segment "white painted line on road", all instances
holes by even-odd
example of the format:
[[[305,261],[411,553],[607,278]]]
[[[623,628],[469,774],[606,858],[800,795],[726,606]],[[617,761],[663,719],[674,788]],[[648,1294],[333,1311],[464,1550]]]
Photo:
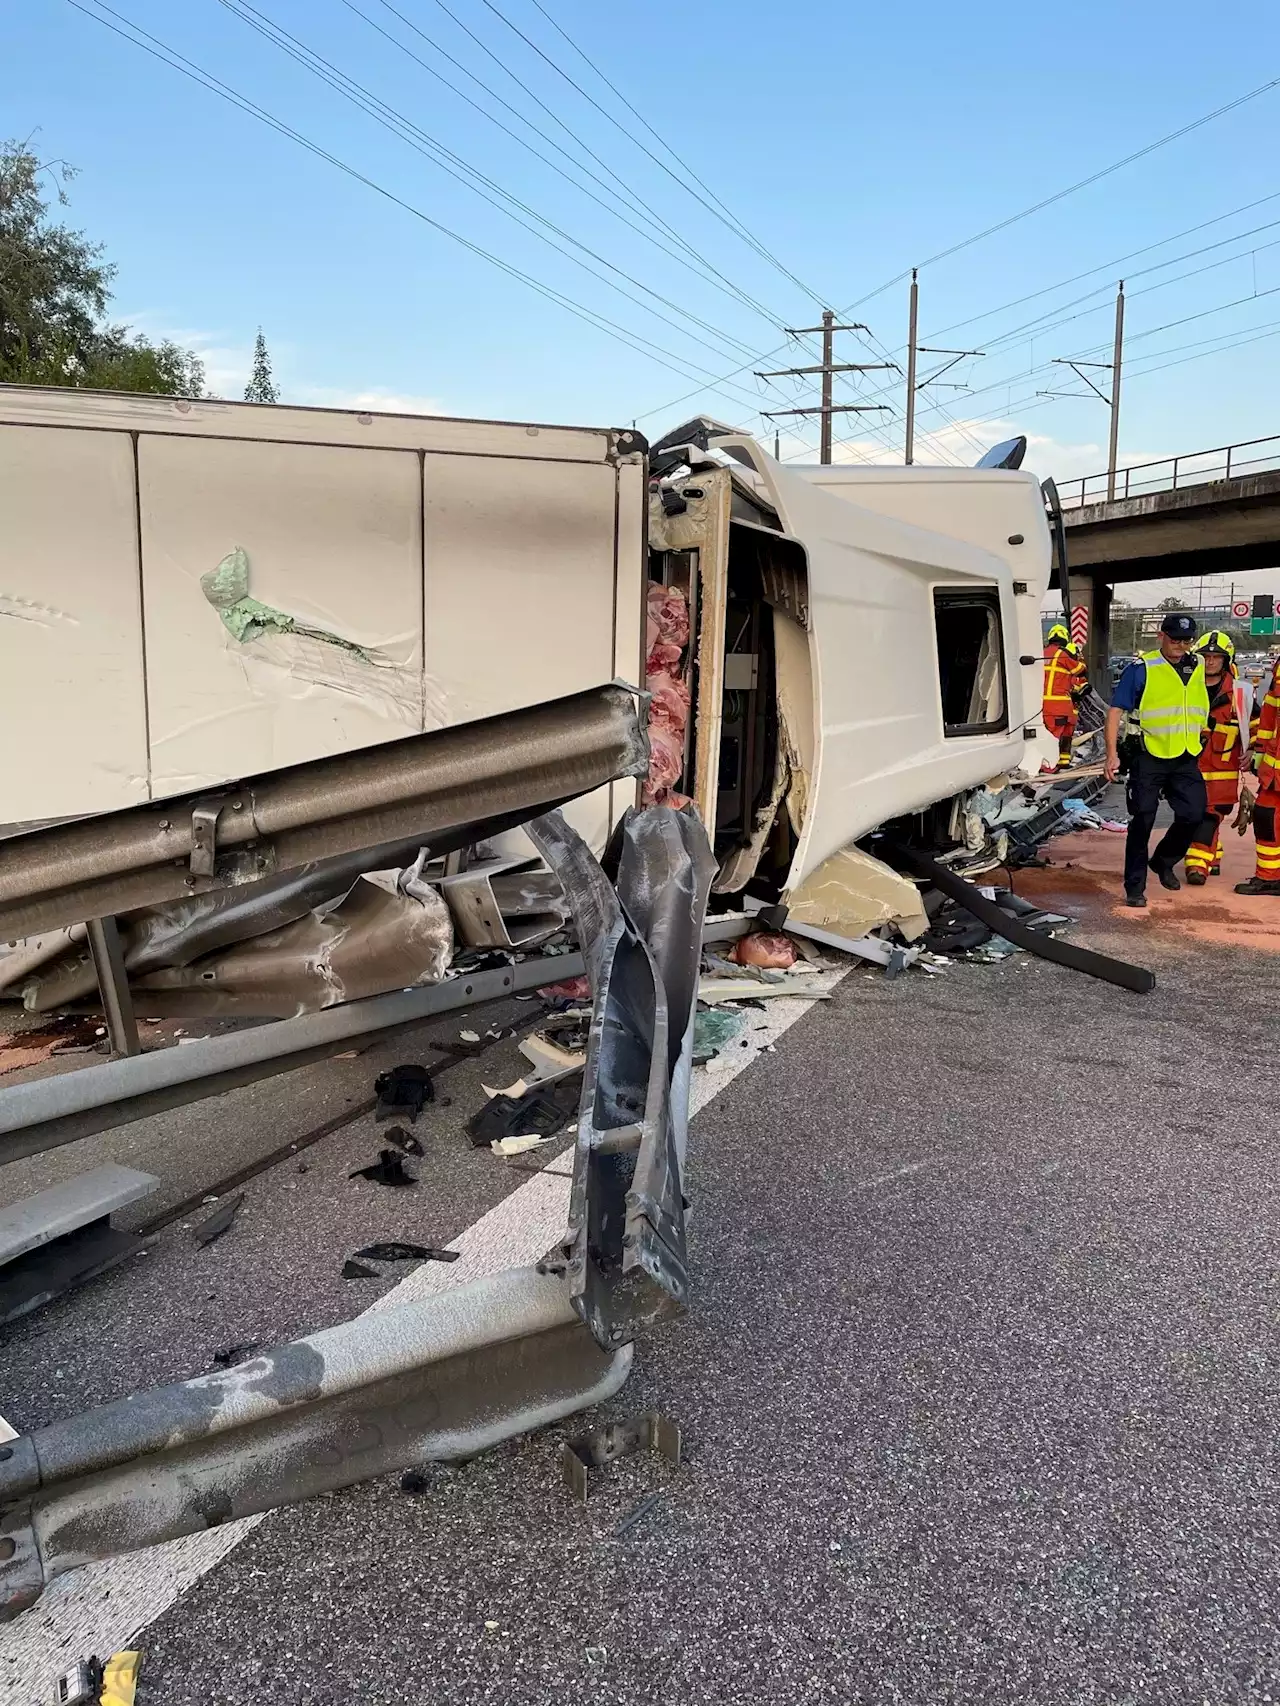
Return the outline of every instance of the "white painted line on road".
[[[24,1706],[47,1695],[56,1676],[82,1655],[109,1653],[130,1645],[271,1512],[57,1577],[34,1607],[0,1632],[0,1706]],[[459,1284],[539,1260],[561,1239],[566,1227],[572,1165],[570,1149],[504,1198],[450,1244],[461,1256],[454,1264],[424,1263],[370,1307],[380,1309],[439,1294]],[[749,1016],[761,1020],[715,1062],[715,1071],[694,1071],[690,1100],[691,1116],[707,1105],[816,1003],[811,1000],[791,999],[772,1002],[767,1013]],[[853,967],[842,967],[812,979],[831,991]]]

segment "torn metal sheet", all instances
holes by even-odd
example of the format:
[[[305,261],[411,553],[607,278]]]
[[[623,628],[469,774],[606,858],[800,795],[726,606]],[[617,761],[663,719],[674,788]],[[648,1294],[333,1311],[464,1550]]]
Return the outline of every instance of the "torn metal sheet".
[[[465,830],[469,842],[621,777],[641,776],[647,771],[647,744],[632,690],[613,684],[499,716],[267,773],[217,795],[213,876],[192,870],[192,854],[199,856],[193,815],[213,802],[207,794],[131,809],[12,837],[0,842],[0,936],[13,938],[240,884],[324,858],[416,836],[445,852],[444,839]]]
[[[189,896],[161,907],[142,910],[117,920],[124,942],[124,963],[131,982],[161,968],[187,966],[234,944],[270,933],[307,915],[312,909],[346,895],[360,875],[416,857],[417,839],[387,847],[367,849],[334,859],[312,863],[278,877],[240,887]],[[93,995],[98,987],[89,948],[72,945],[55,961],[29,974],[20,985],[27,1010],[45,1012]]]
[[[564,928],[570,912],[558,879],[537,859],[510,859],[481,860],[460,874],[444,877],[438,885],[453,918],[460,942],[467,946],[522,950],[539,945]]]
[[[631,1349],[602,1350],[574,1314],[562,1279],[531,1269],[515,1269],[418,1302],[379,1311],[189,1381],[145,1391],[17,1438],[0,1456],[0,1618],[6,1621],[36,1601],[49,1581],[71,1569],[420,1463],[464,1458],[608,1398],[622,1386],[630,1367]]]
[[[908,942],[915,939],[927,928],[927,919],[918,889],[912,882],[858,847],[848,847],[828,858],[786,897],[788,923],[809,924],[840,937],[855,939],[884,924],[893,924]]]
[[[564,885],[573,910],[594,997],[577,1141],[566,1251],[574,1303],[601,1345],[625,1343],[638,1323],[685,1301],[688,1283],[683,1180],[696,993],[704,917],[715,865],[705,831],[693,812],[653,806],[627,815],[623,830],[616,896],[587,847],[557,813],[531,822],[528,832]]]
[[[252,1015],[285,1019],[392,990],[440,982],[448,967],[454,947],[449,909],[430,887],[421,899],[390,892],[361,876],[343,898],[278,929],[183,966],[156,970],[132,981],[138,998],[148,1010],[166,1016]]]

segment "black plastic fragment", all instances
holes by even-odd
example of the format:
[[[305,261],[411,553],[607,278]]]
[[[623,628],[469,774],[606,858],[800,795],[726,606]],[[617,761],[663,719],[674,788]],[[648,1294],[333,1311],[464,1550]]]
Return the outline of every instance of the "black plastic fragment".
[[[399,1484],[401,1491],[407,1495],[414,1496],[420,1495],[430,1490],[431,1482],[427,1474],[420,1470],[408,1470],[402,1476]]]
[[[976,887],[921,851],[898,844],[887,844],[888,851],[912,873],[926,877],[980,921],[1013,944],[1049,961],[1074,969],[1137,993],[1147,993],[1156,986],[1153,972],[1063,941],[1027,927],[981,895]]]
[[[359,1279],[380,1277],[376,1270],[354,1259],[349,1259],[344,1262],[341,1276],[345,1279]]]
[[[549,1085],[532,1087],[518,1098],[501,1095],[491,1097],[468,1123],[467,1128],[473,1146],[483,1147],[495,1140],[512,1136],[530,1134],[547,1137],[562,1129],[577,1112],[582,1092],[582,1073],[576,1072]]]
[[[361,1177],[386,1186],[405,1187],[416,1185],[419,1180],[406,1169],[402,1154],[398,1150],[387,1148],[380,1151],[378,1161],[365,1167],[353,1170],[348,1175],[352,1178]]]
[[[374,1120],[379,1123],[392,1118],[407,1118],[411,1123],[415,1121],[424,1106],[434,1098],[434,1091],[429,1072],[421,1065],[409,1063],[395,1066],[380,1075],[375,1082],[375,1091],[378,1098]]]
[[[460,1252],[426,1246],[411,1242],[391,1240],[370,1244],[356,1251],[356,1257],[374,1261],[393,1262],[408,1260],[452,1262],[459,1258]]]
[[[403,1127],[397,1125],[388,1127],[383,1135],[387,1142],[406,1154],[418,1157],[424,1156],[424,1148],[420,1141]]]
[[[215,1352],[212,1358],[214,1366],[225,1368],[233,1366],[249,1358],[259,1347],[259,1340],[233,1344]]]
[[[212,1215],[193,1229],[193,1239],[198,1246],[204,1247],[221,1237],[232,1225],[245,1199],[245,1194],[241,1192],[224,1200]]]

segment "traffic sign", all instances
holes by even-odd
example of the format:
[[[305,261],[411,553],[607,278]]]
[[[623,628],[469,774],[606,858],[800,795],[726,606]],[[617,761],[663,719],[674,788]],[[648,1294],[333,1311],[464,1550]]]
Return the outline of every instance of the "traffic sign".
[[[1251,611],[1251,603],[1247,600],[1235,600],[1231,607],[1231,613],[1233,617],[1241,619],[1250,617]]]

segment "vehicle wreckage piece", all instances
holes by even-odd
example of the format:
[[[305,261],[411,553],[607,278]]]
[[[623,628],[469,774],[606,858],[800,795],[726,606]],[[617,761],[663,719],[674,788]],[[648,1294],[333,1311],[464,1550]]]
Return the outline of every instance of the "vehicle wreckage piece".
[[[624,819],[616,895],[584,843],[557,812],[531,822],[527,832],[562,883],[573,909],[593,998],[565,1253],[574,1304],[603,1347],[625,1343],[635,1324],[686,1302],[688,1281],[682,1184],[697,989],[704,915],[716,865],[702,822],[689,810],[650,806]]]
[[[467,1457],[604,1400],[620,1389],[630,1368],[631,1348],[603,1351],[576,1317],[562,1278],[525,1267],[460,1286],[429,1300],[383,1309],[189,1381],[138,1393],[0,1445],[0,1620],[9,1620],[36,1601],[52,1578],[88,1563],[186,1535],[417,1463]]]
[[[645,775],[649,756],[633,690],[612,683],[525,709],[267,773],[221,790],[130,808],[10,837],[0,843],[0,938],[13,939],[241,883],[343,853],[419,835],[441,853],[448,833],[473,824],[492,832],[621,777]]]
[[[557,813],[537,820],[534,839],[560,876],[579,925],[594,992],[567,1259],[514,1270],[408,1305],[387,1308],[199,1378],[139,1393],[0,1445],[0,1620],[35,1602],[48,1580],[71,1569],[425,1461],[464,1457],[606,1399],[621,1387],[631,1364],[631,1326],[687,1292],[682,1179],[695,994],[705,908],[714,866],[705,834],[693,814],[658,806],[629,814],[623,827],[617,896],[587,848]]]

